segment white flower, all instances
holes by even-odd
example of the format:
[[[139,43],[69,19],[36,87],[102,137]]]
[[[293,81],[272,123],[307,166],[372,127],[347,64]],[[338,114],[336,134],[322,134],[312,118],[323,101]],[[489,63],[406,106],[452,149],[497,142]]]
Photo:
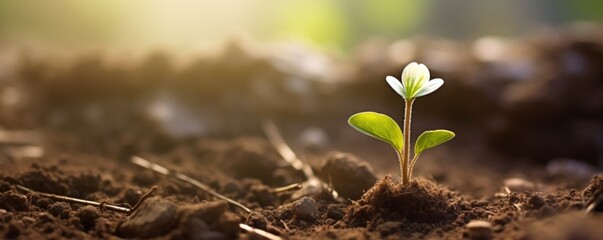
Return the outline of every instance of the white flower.
[[[429,80],[430,76],[428,68],[423,64],[417,64],[416,62],[412,62],[405,67],[402,74],[401,78],[401,82],[396,78],[392,76],[387,76],[386,79],[387,83],[400,95],[405,99],[412,99],[426,95],[432,93],[443,85],[444,81],[440,78]]]

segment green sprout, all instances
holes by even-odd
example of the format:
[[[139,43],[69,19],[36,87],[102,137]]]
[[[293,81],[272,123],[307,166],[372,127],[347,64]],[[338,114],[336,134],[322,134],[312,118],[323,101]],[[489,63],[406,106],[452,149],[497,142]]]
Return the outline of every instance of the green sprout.
[[[439,78],[429,80],[430,76],[429,71],[425,65],[413,62],[407,65],[404,69],[401,77],[401,81],[394,77],[388,75],[386,78],[387,83],[405,100],[404,128],[402,132],[398,124],[390,117],[386,115],[374,112],[363,112],[355,114],[349,118],[348,123],[354,128],[360,132],[388,143],[395,149],[400,163],[400,168],[402,176],[402,183],[407,184],[412,176],[412,170],[419,156],[426,150],[432,148],[452,139],[456,135],[451,131],[442,129],[425,131],[419,136],[415,144],[413,159],[410,158],[410,137],[411,123],[412,105],[416,98],[432,93],[443,85],[444,81]]]

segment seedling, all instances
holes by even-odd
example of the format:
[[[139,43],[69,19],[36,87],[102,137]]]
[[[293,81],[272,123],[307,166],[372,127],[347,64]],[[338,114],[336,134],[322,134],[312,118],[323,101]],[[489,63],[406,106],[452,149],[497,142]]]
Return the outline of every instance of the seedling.
[[[407,184],[412,176],[412,170],[419,156],[426,150],[437,146],[456,137],[452,131],[442,129],[425,131],[418,138],[414,147],[414,155],[411,160],[410,147],[410,137],[411,125],[412,105],[416,98],[430,94],[442,86],[444,81],[439,78],[429,80],[430,74],[428,68],[424,65],[413,62],[407,65],[404,69],[401,77],[401,81],[392,76],[387,76],[386,81],[405,101],[404,126],[403,133],[398,124],[390,117],[384,114],[373,112],[363,112],[355,114],[349,118],[348,123],[354,128],[360,132],[388,143],[395,149],[399,160],[403,184]]]

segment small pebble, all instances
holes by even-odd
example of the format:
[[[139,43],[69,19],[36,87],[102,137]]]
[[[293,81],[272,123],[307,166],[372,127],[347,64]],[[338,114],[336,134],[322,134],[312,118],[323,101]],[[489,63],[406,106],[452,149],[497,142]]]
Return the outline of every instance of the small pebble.
[[[546,205],[545,199],[540,196],[536,195],[532,195],[528,200],[528,206],[532,209],[536,210],[541,208]]]
[[[376,183],[377,179],[368,163],[351,154],[339,152],[331,152],[326,158],[323,165],[320,170],[319,175],[325,182],[332,184],[333,188],[344,198],[355,200],[360,199],[362,195]]]
[[[64,202],[54,202],[56,203],[52,204],[48,210],[49,213],[57,217],[62,218],[68,218],[70,214],[71,208],[71,207],[68,203]]]
[[[85,206],[77,210],[76,214],[80,219],[81,224],[87,229],[89,229],[96,225],[96,220],[100,217],[100,213],[98,209],[96,207],[90,206]]]
[[[314,221],[320,216],[320,212],[318,210],[318,203],[313,199],[309,197],[304,197],[293,203],[294,213],[294,215],[298,218],[310,221]]]
[[[466,226],[468,230],[468,235],[469,239],[476,240],[482,240],[491,239],[492,237],[492,226],[489,222],[478,220],[474,220],[470,222],[466,225]]]
[[[176,223],[177,215],[177,206],[168,201],[158,197],[151,197],[144,202],[137,211],[132,214],[124,223],[119,226],[119,232],[121,236],[128,238],[149,238],[161,236],[172,230]]]

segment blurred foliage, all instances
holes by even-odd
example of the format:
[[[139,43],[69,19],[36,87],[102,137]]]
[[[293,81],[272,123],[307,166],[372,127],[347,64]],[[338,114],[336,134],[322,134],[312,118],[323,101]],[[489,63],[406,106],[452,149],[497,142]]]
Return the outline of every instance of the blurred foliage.
[[[320,44],[324,44],[331,45],[337,43],[345,43],[350,38],[350,33],[346,26],[346,20],[341,11],[338,11],[339,5],[332,1],[310,0],[306,4],[300,5],[295,5],[285,1],[279,1],[273,4],[277,5],[272,7],[273,11],[270,17],[266,19],[264,24],[268,27],[263,32],[268,36],[284,38],[295,36],[304,36],[310,41]]]
[[[585,20],[598,21],[603,19],[603,1],[597,0],[579,0],[575,1],[568,1],[569,8],[568,10],[571,15],[571,18],[581,20]]]
[[[74,44],[91,45],[161,47],[177,47],[183,49],[220,42],[237,35],[248,35],[261,40],[301,40],[313,45],[342,50],[347,50],[370,37],[400,38],[419,33],[455,38],[488,34],[517,34],[541,25],[554,25],[579,20],[602,20],[603,1],[593,0],[565,1],[561,0],[537,0],[481,1],[459,0],[452,2],[444,0],[410,1],[385,0],[381,1],[307,0],[288,1],[246,0],[204,1],[187,0],[175,2],[160,0],[138,0],[122,1],[116,0],[94,1],[63,0],[47,1],[23,0],[0,1],[0,40],[18,42],[40,42],[69,47]]]
[[[381,1],[332,1],[310,0],[300,4],[289,1],[279,2],[272,6],[273,14],[263,25],[267,26],[264,34],[272,38],[304,38],[312,43],[338,48],[349,48],[355,45],[360,41],[370,36],[400,37],[408,34],[412,28],[416,26],[424,12],[424,2],[387,0]]]

